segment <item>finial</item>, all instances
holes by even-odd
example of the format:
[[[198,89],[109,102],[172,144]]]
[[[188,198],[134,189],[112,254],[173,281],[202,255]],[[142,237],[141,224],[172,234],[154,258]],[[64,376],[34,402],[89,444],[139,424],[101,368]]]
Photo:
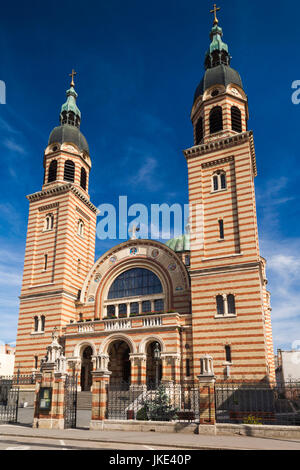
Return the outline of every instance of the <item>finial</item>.
[[[71,80],[70,86],[73,87],[75,86],[74,79],[74,75],[77,75],[77,72],[73,69],[72,68],[72,73],[68,75],[71,77],[72,77]]]
[[[140,229],[138,226],[133,225],[132,229],[131,229],[128,231],[132,233],[132,234],[130,238],[132,239],[130,240],[134,240],[137,239],[136,235],[137,231],[138,233]]]
[[[216,25],[218,24],[218,20],[216,14],[218,10],[219,12],[220,8],[221,7],[217,7],[215,3],[214,6],[213,10],[210,11],[210,13],[214,13],[214,23],[212,24]]]

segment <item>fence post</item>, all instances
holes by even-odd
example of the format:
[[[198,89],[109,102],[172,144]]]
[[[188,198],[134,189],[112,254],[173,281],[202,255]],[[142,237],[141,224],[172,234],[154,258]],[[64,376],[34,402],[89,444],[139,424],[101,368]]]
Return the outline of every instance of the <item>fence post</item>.
[[[101,429],[103,421],[106,417],[108,396],[108,390],[109,380],[111,373],[107,368],[109,359],[109,356],[102,354],[96,357],[96,365],[97,369],[92,372],[92,413],[90,425],[90,429]]]
[[[216,420],[215,409],[215,376],[213,370],[213,359],[210,355],[205,355],[200,358],[201,369],[201,373],[198,377],[199,383],[199,424],[215,424]]]
[[[58,337],[55,330],[52,336],[52,343],[47,349],[47,355],[41,366],[41,372],[36,374],[36,381],[33,428],[59,429],[64,429],[64,408],[65,390],[66,368],[66,360],[62,353],[62,347],[57,341]]]

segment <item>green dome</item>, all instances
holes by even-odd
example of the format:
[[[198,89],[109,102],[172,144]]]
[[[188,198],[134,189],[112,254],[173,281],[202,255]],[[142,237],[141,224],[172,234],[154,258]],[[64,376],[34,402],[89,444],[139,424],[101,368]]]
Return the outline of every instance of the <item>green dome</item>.
[[[174,251],[177,252],[190,251],[190,233],[186,233],[182,235],[172,239],[167,242],[166,241],[166,245]]]

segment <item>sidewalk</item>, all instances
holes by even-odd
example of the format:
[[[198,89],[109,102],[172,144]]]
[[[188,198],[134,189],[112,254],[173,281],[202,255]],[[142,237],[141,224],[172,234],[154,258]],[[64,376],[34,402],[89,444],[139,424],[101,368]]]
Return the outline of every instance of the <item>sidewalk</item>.
[[[187,434],[183,434],[146,432],[98,431],[94,431],[78,429],[56,430],[33,429],[33,428],[14,425],[0,425],[0,436],[12,436],[42,438],[61,440],[61,439],[100,442],[136,444],[141,444],[161,446],[166,446],[166,451],[170,445],[179,449],[185,449],[198,450],[196,449],[209,450],[213,449],[220,450],[230,449],[239,450],[300,450],[300,440],[290,439],[274,439],[240,436],[218,436]]]

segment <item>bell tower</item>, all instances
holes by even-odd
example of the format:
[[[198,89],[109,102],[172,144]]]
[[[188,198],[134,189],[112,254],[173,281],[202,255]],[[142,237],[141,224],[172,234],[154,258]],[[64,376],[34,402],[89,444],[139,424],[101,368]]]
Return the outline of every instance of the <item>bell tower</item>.
[[[76,102],[77,97],[74,81],[75,72],[72,70],[72,78],[66,101],[61,108],[59,126],[54,128],[50,135],[44,154],[44,180],[41,190],[26,197],[30,203],[22,288],[21,293],[15,364],[17,369],[20,363],[21,373],[29,373],[40,365],[40,359],[44,356],[46,347],[51,341],[51,334],[55,326],[61,334],[61,328],[72,320],[77,320],[76,305],[84,279],[94,262],[97,208],[90,202],[90,197],[88,192],[91,163],[89,148],[84,135],[80,132],[81,114]]]
[[[211,42],[205,57],[205,73],[195,93],[191,116],[194,132],[194,146],[183,152],[188,164],[191,231],[191,264],[190,268],[192,299],[193,345],[195,371],[199,370],[201,355],[206,354],[213,356],[216,379],[249,380],[275,379],[274,360],[271,325],[269,295],[266,288],[265,261],[260,255],[258,237],[254,182],[257,173],[253,134],[247,127],[248,115],[248,102],[239,73],[230,66],[231,59],[227,45],[223,41],[223,33],[216,15],[216,5],[213,10],[214,20],[210,35]]]

